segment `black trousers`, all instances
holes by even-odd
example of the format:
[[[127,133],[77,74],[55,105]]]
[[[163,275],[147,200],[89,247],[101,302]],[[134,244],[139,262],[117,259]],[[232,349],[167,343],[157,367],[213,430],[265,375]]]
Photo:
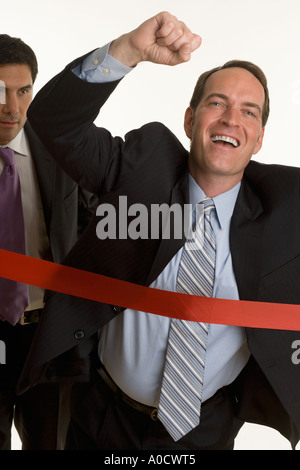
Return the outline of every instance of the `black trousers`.
[[[59,390],[57,385],[40,385],[30,390],[21,396],[16,396],[16,387],[30,346],[37,326],[34,323],[22,326],[18,324],[14,327],[6,322],[0,322],[0,340],[4,342],[6,349],[6,359],[5,364],[0,364],[0,450],[11,450],[11,432],[13,420],[22,442],[22,449],[27,450],[47,450],[56,449],[57,445],[57,434],[59,410]]]
[[[71,419],[66,442],[66,450],[171,450],[175,451],[184,450],[233,450],[234,440],[243,423],[235,415],[235,399],[230,392],[229,388],[224,388],[220,390],[211,398],[202,404],[200,425],[175,443],[159,421],[154,421],[147,415],[134,409],[122,401],[117,394],[114,394],[97,373],[89,385],[80,384],[74,385],[71,410]]]

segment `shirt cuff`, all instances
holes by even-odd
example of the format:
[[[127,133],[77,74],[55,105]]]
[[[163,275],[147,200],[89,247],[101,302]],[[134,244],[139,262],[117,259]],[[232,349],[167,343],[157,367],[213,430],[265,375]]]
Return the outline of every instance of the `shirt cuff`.
[[[86,57],[83,62],[77,65],[73,70],[76,75],[83,80],[93,83],[101,83],[114,81],[122,79],[122,78],[133,69],[123,64],[113,57],[108,54],[110,43],[108,44],[96,50]]]

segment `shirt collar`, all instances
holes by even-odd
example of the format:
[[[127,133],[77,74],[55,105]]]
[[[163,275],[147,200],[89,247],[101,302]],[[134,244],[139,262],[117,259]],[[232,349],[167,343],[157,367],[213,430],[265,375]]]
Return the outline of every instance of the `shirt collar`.
[[[7,147],[11,148],[13,150],[18,154],[25,156],[30,156],[29,144],[28,143],[26,135],[23,127],[21,130],[13,140],[8,143]]]
[[[217,196],[212,198],[214,202],[216,211],[216,215],[221,228],[225,227],[225,226],[229,221],[232,215],[240,187],[240,181],[238,184],[228,191]],[[204,192],[196,182],[193,177],[189,173],[189,201],[192,206],[193,210],[197,204],[206,196]]]

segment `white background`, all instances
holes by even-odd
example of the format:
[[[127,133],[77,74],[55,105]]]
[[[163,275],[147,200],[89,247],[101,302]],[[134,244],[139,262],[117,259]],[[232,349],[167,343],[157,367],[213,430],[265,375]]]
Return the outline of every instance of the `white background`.
[[[300,15],[300,0],[152,0],[146,3],[139,0],[16,0],[9,2],[1,0],[1,32],[20,37],[34,49],[38,57],[40,71],[35,86],[35,92],[74,58],[85,53],[138,26],[141,22],[160,11],[168,10],[182,20],[195,32],[201,35],[203,43],[190,62],[174,68],[141,63],[134,72],[123,81],[104,108],[101,117],[95,122],[110,129],[113,134],[123,135],[127,131],[152,120],[159,120],[169,126],[187,148],[189,144],[183,130],[183,117],[197,78],[203,71],[233,59],[251,60],[263,69],[268,78],[271,100],[271,114],[267,125],[263,148],[254,158],[267,163],[281,163],[299,167],[299,147],[298,142],[300,95],[300,62],[299,57],[300,35],[299,21]],[[236,449],[290,449],[289,443],[276,432],[265,427],[245,425],[236,442]],[[15,447],[19,445],[16,440]]]

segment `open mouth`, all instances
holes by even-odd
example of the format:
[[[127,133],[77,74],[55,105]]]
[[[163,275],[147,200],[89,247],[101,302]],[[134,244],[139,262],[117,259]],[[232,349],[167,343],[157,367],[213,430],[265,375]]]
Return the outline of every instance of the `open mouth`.
[[[227,145],[232,146],[235,148],[239,147],[240,144],[238,140],[232,137],[221,135],[216,135],[211,137],[211,141],[220,145],[220,144],[225,146]]]

